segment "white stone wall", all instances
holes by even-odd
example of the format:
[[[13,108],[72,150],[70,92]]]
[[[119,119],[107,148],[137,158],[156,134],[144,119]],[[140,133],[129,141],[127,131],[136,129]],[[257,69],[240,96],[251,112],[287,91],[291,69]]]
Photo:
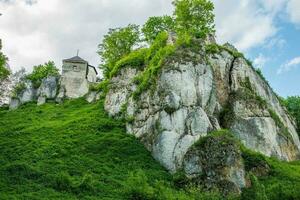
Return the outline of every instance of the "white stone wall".
[[[69,98],[78,98],[83,96],[88,93],[89,87],[88,80],[87,82],[86,75],[87,63],[73,63],[65,62],[64,61],[62,69],[63,67],[61,82],[61,87],[64,87],[65,91],[65,96]]]
[[[97,78],[97,75],[93,67],[89,67],[88,76],[87,77],[88,81],[92,83],[96,82]]]

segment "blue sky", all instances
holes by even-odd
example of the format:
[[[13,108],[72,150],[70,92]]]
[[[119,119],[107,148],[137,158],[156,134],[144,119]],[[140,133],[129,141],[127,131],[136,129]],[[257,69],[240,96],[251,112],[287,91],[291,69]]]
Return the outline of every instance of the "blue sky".
[[[89,61],[92,65],[97,66],[101,61],[96,52],[98,45],[109,28],[124,26],[130,23],[141,25],[151,16],[171,15],[173,8],[170,0],[60,0],[0,0],[0,36],[2,40],[4,53],[9,57],[9,64],[13,71],[20,70],[23,66],[28,72],[34,66],[52,59],[60,69],[63,59],[73,57],[80,48],[80,56]],[[227,42],[231,43],[253,61],[256,67],[260,67],[273,89],[282,96],[300,95],[300,88],[299,84],[300,76],[300,0],[212,0],[215,5],[217,40],[221,44]]]
[[[246,55],[253,61],[259,57],[264,61],[255,66],[260,68],[268,81],[275,91],[282,96],[300,95],[300,61],[293,65],[289,68],[285,66],[294,59],[299,58],[300,56],[300,29],[294,24],[289,22],[284,19],[279,18],[277,22],[280,29],[276,35],[276,37],[272,38],[268,43],[260,45],[247,51],[246,50]],[[273,44],[274,40],[277,40],[278,43]]]

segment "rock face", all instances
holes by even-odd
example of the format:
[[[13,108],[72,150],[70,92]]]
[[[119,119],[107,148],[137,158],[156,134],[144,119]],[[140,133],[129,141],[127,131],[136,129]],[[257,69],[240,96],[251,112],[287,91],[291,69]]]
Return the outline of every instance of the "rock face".
[[[187,175],[203,171],[202,160],[210,160],[203,154],[210,153],[206,150],[196,150],[191,147],[200,139],[208,135],[213,131],[222,128],[230,129],[236,137],[248,148],[268,156],[274,156],[280,159],[290,161],[299,158],[300,144],[294,122],[288,115],[275,94],[264,79],[250,66],[244,58],[235,54],[236,49],[229,45],[224,45],[218,52],[206,53],[204,45],[199,44],[199,50],[179,48],[164,64],[156,79],[155,87],[143,92],[138,99],[133,99],[132,93],[136,87],[133,82],[133,78],[141,72],[129,67],[122,69],[118,75],[112,79],[109,92],[106,97],[105,108],[111,116],[119,116],[123,106],[127,106],[127,118],[131,119],[127,124],[127,132],[139,138],[158,161],[170,171],[175,172],[184,168]],[[232,152],[225,151],[226,162],[224,164],[225,175],[217,176],[223,180],[230,181],[239,188],[244,187],[244,171],[237,151]],[[238,155],[231,159],[233,152]]]
[[[211,188],[218,184],[224,191],[224,193],[236,192],[237,193],[239,192],[239,188],[242,188],[246,186],[245,177],[245,172],[243,162],[239,148],[235,141],[227,135],[219,135],[221,136],[209,137],[205,138],[200,144],[196,144],[189,149],[184,158],[183,164],[183,168],[185,172],[188,177],[193,178],[199,179],[205,183],[207,188]]]
[[[0,84],[0,107],[6,105],[10,104],[9,103],[10,93],[12,89],[12,80],[9,78],[6,79],[1,81]]]
[[[59,77],[50,76],[43,79],[41,84],[39,88],[35,88],[31,82],[32,81],[24,80],[20,82],[22,83],[24,88],[22,88],[22,90],[17,92],[12,98],[11,96],[10,105],[10,109],[16,109],[21,105],[28,102],[32,102],[36,101],[38,105],[42,105],[42,104],[46,103],[47,100],[52,100],[56,97],[59,84],[58,85]]]
[[[25,74],[25,69],[21,69],[4,80],[3,79],[0,83],[0,107],[1,107],[5,105],[9,105],[10,101],[11,94],[13,90],[15,85],[21,80],[24,78]],[[7,64],[7,68],[10,70],[9,66]]]

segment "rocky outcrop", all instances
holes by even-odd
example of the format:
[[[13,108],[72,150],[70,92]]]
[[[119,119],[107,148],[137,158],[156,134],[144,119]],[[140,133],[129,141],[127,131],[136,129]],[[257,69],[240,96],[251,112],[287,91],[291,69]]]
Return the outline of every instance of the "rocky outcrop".
[[[38,105],[42,105],[42,104],[46,103],[47,100],[54,100],[57,94],[57,92],[59,85],[58,80],[59,82],[59,77],[51,76],[50,76],[43,79],[39,88],[35,88],[30,80],[23,80],[18,83],[18,84],[23,86],[19,90],[21,91],[15,91],[10,101],[10,109],[15,109],[19,107],[21,105],[28,102],[37,102]]]
[[[245,169],[241,155],[239,147],[235,141],[226,132],[222,135],[209,136],[203,139],[199,142],[193,145],[189,150],[184,157],[183,166],[184,171],[188,177],[197,181],[204,182],[207,188],[212,188],[217,185],[222,189],[225,194],[233,192],[238,193],[240,192],[240,188],[246,187],[245,173]]]
[[[4,80],[3,79],[0,83],[0,107],[11,104],[10,103],[10,101],[11,95],[14,89],[15,85],[19,82],[24,79],[25,73],[25,69],[21,69]],[[7,66],[9,70],[10,70],[8,66]]]
[[[137,88],[133,80],[140,72],[128,67],[121,70],[119,74],[111,80],[110,88],[105,101],[105,108],[111,116],[119,116],[126,107],[127,132],[134,135],[142,141],[147,148],[160,163],[173,173],[184,168],[187,174],[205,170],[201,163],[205,160],[211,164],[210,157],[203,155],[210,152],[206,149],[193,150],[192,146],[200,139],[208,135],[213,131],[222,128],[230,129],[236,137],[248,148],[268,156],[274,156],[282,160],[291,161],[298,158],[300,150],[300,145],[294,122],[288,115],[284,107],[282,107],[276,95],[264,80],[233,47],[228,44],[218,48],[213,52],[207,52],[204,44],[198,43],[195,48],[178,48],[173,56],[169,57],[162,67],[152,88],[142,92],[138,99],[133,97],[132,93]],[[231,182],[239,188],[244,187],[244,174],[238,151],[229,152],[225,149],[222,155],[227,159],[222,170],[225,174],[217,177]],[[235,153],[236,157],[232,159],[231,153]],[[214,144],[217,145],[215,141],[211,147],[214,152]],[[207,170],[205,174],[211,174]],[[210,156],[218,156],[218,154]]]

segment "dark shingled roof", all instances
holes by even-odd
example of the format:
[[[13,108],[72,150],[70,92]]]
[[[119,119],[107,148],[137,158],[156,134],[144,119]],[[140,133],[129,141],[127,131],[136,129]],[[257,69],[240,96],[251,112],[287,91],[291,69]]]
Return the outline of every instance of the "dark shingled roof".
[[[88,63],[88,62],[78,56],[74,56],[76,57],[71,57],[73,58],[62,60],[66,62],[83,63]]]

